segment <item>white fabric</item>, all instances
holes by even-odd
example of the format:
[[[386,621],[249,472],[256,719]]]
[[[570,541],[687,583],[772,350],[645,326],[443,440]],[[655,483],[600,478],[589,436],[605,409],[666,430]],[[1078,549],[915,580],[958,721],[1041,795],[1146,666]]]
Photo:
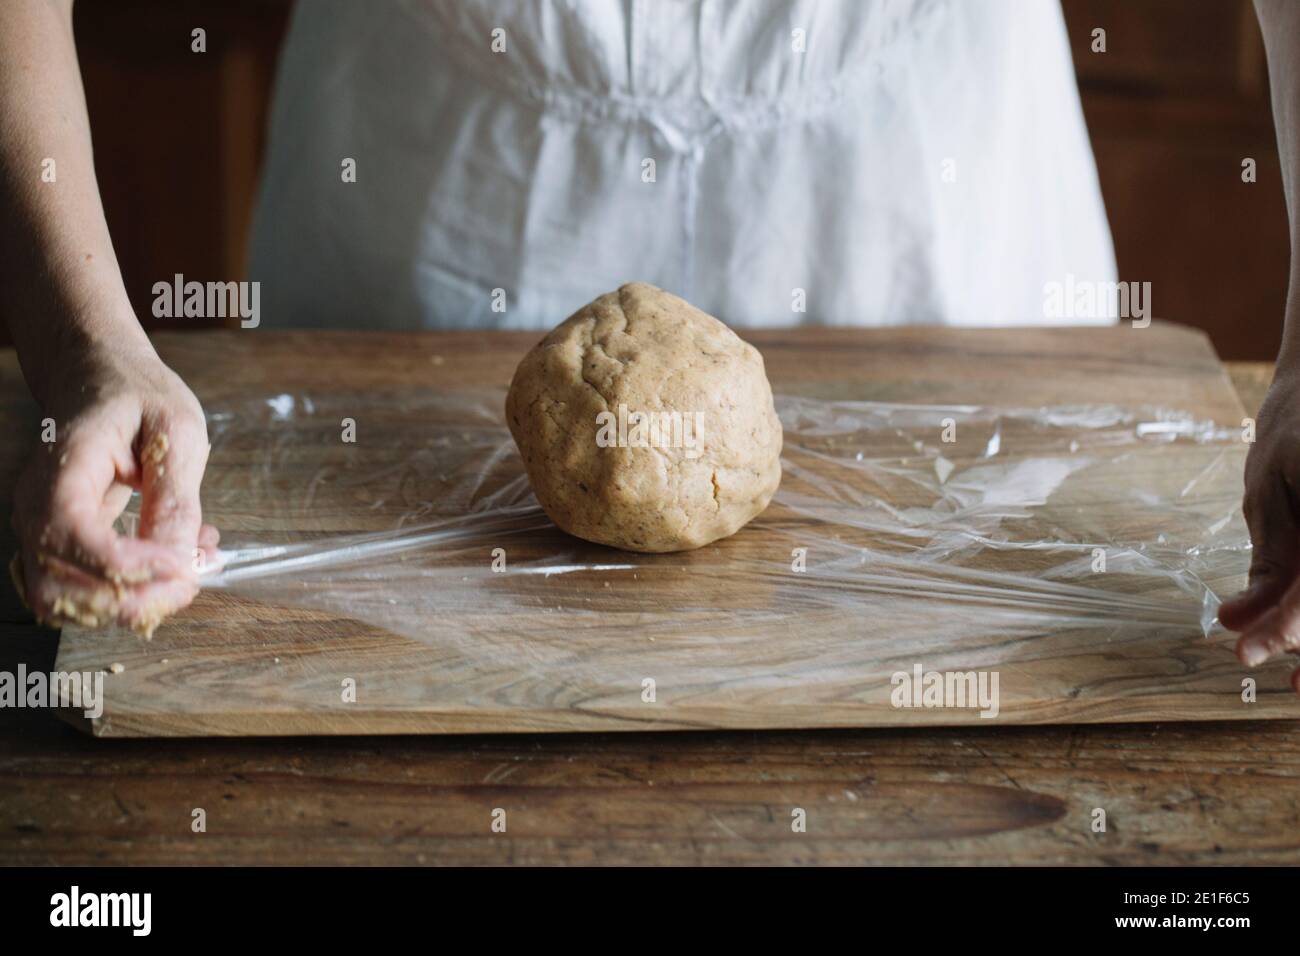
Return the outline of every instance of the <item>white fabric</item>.
[[[260,282],[265,326],[549,328],[596,295],[635,279],[665,287],[734,325],[1045,324],[1045,284],[1115,281],[1115,263],[1057,0],[409,0],[392,3],[304,0],[297,5],[278,76],[270,145],[251,245],[250,276]],[[342,182],[343,159],[356,160],[356,183]],[[655,182],[643,182],[644,160],[655,160]],[[491,49],[497,29],[504,31],[505,53]],[[797,29],[805,32],[806,52],[795,51]]]

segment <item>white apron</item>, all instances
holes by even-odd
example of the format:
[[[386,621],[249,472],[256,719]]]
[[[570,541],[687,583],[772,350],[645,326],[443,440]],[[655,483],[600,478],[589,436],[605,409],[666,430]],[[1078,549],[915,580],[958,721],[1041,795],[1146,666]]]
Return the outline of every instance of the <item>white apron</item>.
[[[260,282],[263,325],[374,328],[548,328],[597,295],[635,279],[678,293],[732,325],[1044,324],[1054,320],[1045,305],[1048,284],[1115,281],[1113,251],[1074,80],[1070,50],[1057,0],[662,0],[299,0],[278,73],[270,142],[251,243],[250,277]],[[346,160],[355,161],[355,182],[343,181]]]

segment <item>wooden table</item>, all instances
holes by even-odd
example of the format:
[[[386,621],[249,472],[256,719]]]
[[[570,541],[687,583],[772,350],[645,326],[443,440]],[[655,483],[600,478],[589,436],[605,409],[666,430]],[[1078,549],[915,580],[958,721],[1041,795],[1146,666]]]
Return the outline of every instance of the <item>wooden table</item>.
[[[985,729],[306,739],[106,740],[87,737],[47,712],[0,708],[0,863],[645,863],[1293,863],[1300,860],[1300,732],[1288,721]],[[56,637],[31,625],[6,587],[0,594],[0,671],[52,666]],[[1270,371],[1262,364],[1231,367],[1245,406],[1257,408]],[[7,501],[16,462],[0,461],[0,500]],[[1093,809],[1106,810],[1106,833],[1092,832]],[[806,833],[792,833],[791,814],[806,811]],[[206,833],[192,833],[193,812],[206,811]],[[493,832],[494,810],[505,810],[506,833]]]

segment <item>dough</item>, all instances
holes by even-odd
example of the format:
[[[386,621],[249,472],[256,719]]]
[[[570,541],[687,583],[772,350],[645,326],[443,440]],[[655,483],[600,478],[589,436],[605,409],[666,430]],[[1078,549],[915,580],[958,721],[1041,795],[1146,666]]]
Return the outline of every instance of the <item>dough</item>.
[[[765,509],[779,485],[782,432],[760,354],[721,322],[673,295],[645,283],[630,283],[585,305],[550,333],[523,358],[514,376],[506,402],[507,422],[521,454],[536,497],[550,518],[565,531],[589,541],[640,552],[670,552],[696,548],[734,533]]]

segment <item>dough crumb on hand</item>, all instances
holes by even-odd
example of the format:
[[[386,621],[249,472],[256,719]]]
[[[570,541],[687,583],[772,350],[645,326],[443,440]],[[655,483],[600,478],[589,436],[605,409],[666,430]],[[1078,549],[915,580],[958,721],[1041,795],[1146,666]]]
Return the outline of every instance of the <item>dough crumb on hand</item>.
[[[167,434],[157,430],[152,435],[142,450],[139,457],[142,465],[147,469],[153,469],[155,477],[160,478],[165,474],[165,467],[163,463],[169,450],[169,440]]]
[[[507,421],[540,504],[557,526],[584,540],[640,552],[671,552],[697,548],[733,534],[765,509],[779,485],[782,432],[761,355],[721,322],[674,295],[646,283],[630,283],[585,305],[551,332],[523,358],[514,376],[506,402]]]

